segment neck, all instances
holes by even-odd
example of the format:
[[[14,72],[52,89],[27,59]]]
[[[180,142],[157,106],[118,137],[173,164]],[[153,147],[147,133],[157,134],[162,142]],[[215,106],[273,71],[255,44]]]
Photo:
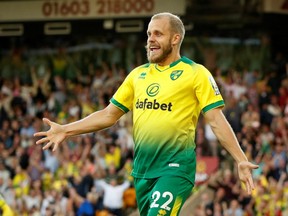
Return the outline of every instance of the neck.
[[[169,65],[174,62],[180,59],[181,57],[179,53],[178,54],[172,55],[171,55],[167,58],[161,62],[157,63],[159,66],[164,66]]]

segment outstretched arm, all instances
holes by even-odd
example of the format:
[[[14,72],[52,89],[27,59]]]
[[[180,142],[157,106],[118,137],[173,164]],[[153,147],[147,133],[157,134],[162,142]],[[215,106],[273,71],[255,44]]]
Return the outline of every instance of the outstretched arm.
[[[109,104],[104,110],[97,111],[82,119],[68,124],[62,125],[53,122],[46,118],[43,119],[43,122],[49,125],[50,129],[47,131],[38,132],[33,135],[37,137],[43,137],[35,143],[37,144],[41,144],[48,143],[42,149],[47,149],[53,145],[53,152],[58,148],[59,144],[63,142],[66,139],[72,136],[93,132],[101,130],[109,127],[115,124],[118,120],[124,113],[123,111],[116,107],[112,104]]]
[[[206,122],[207,121],[211,127],[211,128],[223,147],[230,153],[237,163],[238,167],[238,172],[240,180],[245,184],[248,194],[251,194],[251,192],[254,188],[254,185],[251,173],[252,169],[258,168],[258,165],[253,164],[249,162],[246,156],[242,150],[233,131],[231,127],[220,108],[216,108],[208,111],[204,114]]]

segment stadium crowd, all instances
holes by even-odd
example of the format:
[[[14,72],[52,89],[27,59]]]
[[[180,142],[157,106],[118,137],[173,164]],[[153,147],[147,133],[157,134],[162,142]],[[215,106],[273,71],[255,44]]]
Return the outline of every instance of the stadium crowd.
[[[0,70],[0,191],[5,201],[17,215],[36,216],[40,215],[75,216],[127,215],[137,208],[132,178],[129,174],[132,168],[133,156],[133,140],[131,134],[131,115],[126,115],[112,128],[95,133],[74,137],[68,140],[55,153],[49,150],[43,151],[41,146],[34,145],[36,141],[33,136],[34,132],[45,130],[46,125],[42,124],[42,118],[46,117],[60,123],[67,123],[83,117],[106,106],[115,91],[130,70],[136,65],[146,62],[145,57],[141,57],[144,45],[140,47],[136,40],[131,40],[136,47],[129,48],[119,42],[115,45],[117,49],[96,48],[92,49],[78,48],[73,50],[57,45],[54,50],[41,49],[32,51],[22,47],[14,48],[5,53],[1,53]],[[219,150],[217,141],[201,117],[199,122],[196,140],[198,155],[219,157],[221,161],[220,179],[211,177],[205,184],[215,192],[212,198],[203,192],[200,203],[192,214],[196,216],[212,215],[279,216],[288,214],[288,177],[287,173],[288,139],[287,135],[288,121],[288,59],[279,53],[276,57],[272,58],[268,68],[227,68],[211,66],[211,50],[203,51],[204,55],[203,64],[207,66],[213,74],[220,88],[226,104],[224,112],[249,160],[261,165],[253,172],[256,188],[251,196],[247,195],[238,181],[232,160],[224,150]],[[127,58],[133,59],[127,67],[119,63]],[[190,53],[188,45],[184,49],[186,56]],[[123,49],[129,49],[123,56]]]

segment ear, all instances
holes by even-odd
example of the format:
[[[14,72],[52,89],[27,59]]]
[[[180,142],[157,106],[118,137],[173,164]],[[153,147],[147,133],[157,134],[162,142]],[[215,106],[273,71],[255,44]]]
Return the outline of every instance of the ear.
[[[172,41],[172,45],[178,45],[180,42],[181,37],[180,34],[174,34]]]

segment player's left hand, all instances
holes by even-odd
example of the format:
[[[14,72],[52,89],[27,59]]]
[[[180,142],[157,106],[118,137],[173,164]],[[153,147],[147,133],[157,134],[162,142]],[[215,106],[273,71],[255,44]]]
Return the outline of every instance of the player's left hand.
[[[252,162],[247,161],[243,161],[238,163],[238,172],[240,180],[245,184],[247,193],[250,195],[254,189],[255,188],[252,176],[252,170],[255,169],[256,169],[260,166],[250,163]]]

